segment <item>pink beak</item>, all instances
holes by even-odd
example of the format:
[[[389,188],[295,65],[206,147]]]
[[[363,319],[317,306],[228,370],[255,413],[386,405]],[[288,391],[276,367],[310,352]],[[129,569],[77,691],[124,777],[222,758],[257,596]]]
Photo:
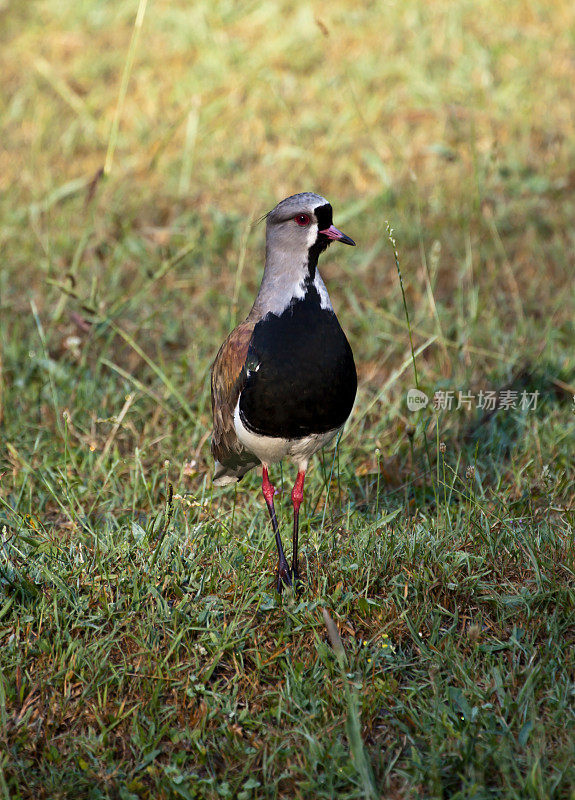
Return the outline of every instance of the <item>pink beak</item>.
[[[344,234],[340,231],[332,225],[327,229],[318,232],[327,237],[327,238],[331,240],[336,240],[342,243],[350,245],[355,246],[355,242],[351,238]]]

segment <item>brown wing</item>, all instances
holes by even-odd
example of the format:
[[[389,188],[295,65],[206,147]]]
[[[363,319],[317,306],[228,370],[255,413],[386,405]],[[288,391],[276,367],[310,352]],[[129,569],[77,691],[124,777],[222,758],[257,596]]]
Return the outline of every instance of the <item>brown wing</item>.
[[[234,427],[234,412],[237,401],[246,379],[245,364],[255,322],[247,321],[236,327],[223,343],[214,361],[211,371],[211,394],[213,421],[213,432],[211,446],[211,451],[217,462],[214,482],[221,484],[237,481],[250,469],[259,464],[259,459],[245,449],[238,439]]]

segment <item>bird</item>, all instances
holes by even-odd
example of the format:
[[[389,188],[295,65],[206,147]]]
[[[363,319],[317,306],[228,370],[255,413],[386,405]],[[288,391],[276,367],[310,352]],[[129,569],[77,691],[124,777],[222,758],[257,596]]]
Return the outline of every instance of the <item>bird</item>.
[[[306,472],[312,455],[326,445],[341,431],[353,408],[357,389],[357,375],[352,349],[335,313],[326,287],[318,270],[318,258],[334,241],[355,247],[355,242],[334,226],[332,206],[325,198],[311,191],[288,196],[266,215],[266,246],[263,278],[252,308],[246,319],[231,332],[220,347],[211,368],[211,396],[213,420],[211,451],[215,461],[213,482],[217,487],[236,483],[250,470],[261,465],[263,494],[270,518],[278,555],[276,590],[281,593],[284,586],[300,589],[301,581],[298,560],[299,513],[303,498]],[[269,467],[286,458],[297,466],[297,476],[291,494],[293,509],[292,563],[290,568],[283,547],[274,505],[275,488],[269,480]]]

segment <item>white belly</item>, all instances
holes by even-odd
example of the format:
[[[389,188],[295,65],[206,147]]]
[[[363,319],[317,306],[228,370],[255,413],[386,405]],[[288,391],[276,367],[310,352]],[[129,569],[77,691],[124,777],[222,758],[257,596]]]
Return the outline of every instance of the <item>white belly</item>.
[[[263,464],[267,465],[278,462],[287,457],[295,463],[299,470],[305,470],[312,455],[322,448],[332,440],[338,432],[339,428],[323,433],[310,435],[296,439],[291,439],[271,437],[254,433],[248,430],[241,421],[238,399],[234,414],[234,427],[239,440],[248,451],[255,454]]]

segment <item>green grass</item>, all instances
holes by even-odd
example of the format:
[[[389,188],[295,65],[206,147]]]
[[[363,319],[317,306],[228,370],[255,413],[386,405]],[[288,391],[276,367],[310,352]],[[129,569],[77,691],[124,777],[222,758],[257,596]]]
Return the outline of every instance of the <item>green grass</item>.
[[[0,253],[0,798],[441,798],[574,800],[574,625],[575,377],[572,86],[573,3],[411,2],[385,5],[223,2],[44,2],[0,5]],[[338,449],[317,457],[306,482],[301,539],[302,597],[274,593],[275,548],[255,472],[236,491],[212,489],[208,368],[223,337],[247,312],[261,276],[263,229],[254,222],[287,193],[316,190],[333,201],[336,222],[359,246],[325,254],[322,271],[356,356],[361,382],[356,406]],[[410,327],[419,386],[426,392],[538,391],[537,408],[484,412],[473,409],[407,411],[406,392],[415,385]],[[276,504],[288,545],[292,468],[271,475],[281,490]],[[387,223],[396,238],[409,321],[408,325]],[[167,509],[168,486],[174,487],[173,514]],[[143,26],[133,39],[137,9]]]

